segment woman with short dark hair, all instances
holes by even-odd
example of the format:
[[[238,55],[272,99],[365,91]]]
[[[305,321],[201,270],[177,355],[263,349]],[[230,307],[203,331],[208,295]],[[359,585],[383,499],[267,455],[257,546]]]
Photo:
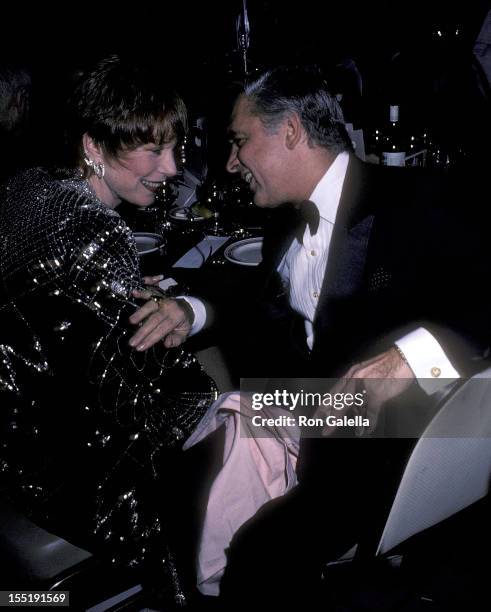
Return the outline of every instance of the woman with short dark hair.
[[[172,583],[176,600],[184,598],[168,544],[166,484],[170,470],[175,470],[173,449],[180,449],[216,395],[216,387],[193,356],[179,347],[191,329],[185,306],[152,288],[152,299],[139,308],[138,321],[147,336],[165,318],[170,331],[164,341],[149,347],[141,339],[135,350],[129,343],[136,330],[128,320],[148,294],[141,275],[134,236],[114,209],[123,200],[142,208],[152,204],[162,183],[177,172],[175,155],[186,131],[186,109],[180,97],[149,69],[114,56],[100,62],[79,81],[74,94],[72,131],[76,142],[76,164],[72,170],[47,171],[36,167],[12,179],[1,193],[0,216],[0,321],[0,389],[2,444],[0,486],[18,508],[51,531],[94,552],[105,554],[117,564],[162,571],[161,584]]]

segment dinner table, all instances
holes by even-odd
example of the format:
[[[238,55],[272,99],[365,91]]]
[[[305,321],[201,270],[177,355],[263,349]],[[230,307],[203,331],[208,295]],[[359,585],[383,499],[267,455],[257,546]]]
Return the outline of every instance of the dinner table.
[[[158,286],[165,290],[174,286],[185,294],[201,297],[212,303],[230,303],[237,325],[214,325],[186,340],[189,349],[214,361],[220,361],[220,367],[228,369],[223,387],[238,388],[244,356],[239,349],[239,333],[242,317],[251,315],[244,297],[251,292],[257,295],[262,283],[258,268],[262,256],[261,252],[265,226],[269,218],[268,211],[257,209],[236,210],[227,215],[213,215],[206,218],[196,214],[191,208],[173,209],[169,210],[154,208],[132,210],[123,208],[122,214],[133,232],[139,256],[141,270],[144,275],[164,275]],[[212,364],[212,371],[217,364]]]

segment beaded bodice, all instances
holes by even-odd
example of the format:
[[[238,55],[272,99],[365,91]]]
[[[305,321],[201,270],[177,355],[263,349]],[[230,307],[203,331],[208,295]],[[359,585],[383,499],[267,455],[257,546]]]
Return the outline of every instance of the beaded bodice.
[[[181,446],[216,395],[216,388],[194,357],[181,348],[167,350],[161,343],[141,355],[127,345],[134,330],[127,320],[136,307],[131,291],[142,286],[134,237],[119,215],[98,201],[85,181],[65,173],[33,169],[15,178],[4,188],[0,210],[0,322],[0,422],[2,437],[0,460],[1,487],[29,514],[81,542],[103,542],[115,560],[136,565],[153,553],[170,560],[162,525],[163,484],[170,450]],[[79,512],[68,520],[62,516],[73,507]]]

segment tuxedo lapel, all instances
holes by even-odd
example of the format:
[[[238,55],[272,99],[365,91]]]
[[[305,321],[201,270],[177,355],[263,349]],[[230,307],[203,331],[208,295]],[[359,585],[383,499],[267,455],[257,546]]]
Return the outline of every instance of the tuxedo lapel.
[[[370,188],[369,171],[355,158],[351,156],[338,210],[330,246],[327,267],[314,323],[316,329],[320,326],[324,328],[329,325],[330,303],[335,300],[356,294],[361,286],[364,279],[368,246],[374,220],[374,215],[369,206],[370,198]]]
[[[374,218],[373,215],[368,215],[351,228],[341,227],[336,230],[332,242],[329,254],[328,267],[324,280],[317,313],[323,313],[327,304],[330,299],[341,298],[355,294],[363,281],[369,240]]]
[[[341,298],[356,294],[364,281],[368,246],[374,221],[372,192],[377,182],[372,176],[377,173],[370,167],[351,155],[337,213],[329,250],[328,262],[314,322],[315,338],[322,337],[324,331],[331,323],[329,317],[332,303]],[[275,275],[282,258],[296,237],[296,228],[301,220],[297,210],[288,207],[279,218],[282,222],[275,225],[276,232],[272,238],[264,241],[262,269],[268,293],[276,295],[278,289]]]
[[[290,246],[296,235],[296,230],[301,220],[297,210],[287,207],[275,212],[274,234],[270,232],[263,244],[263,259],[262,266],[266,281],[269,282],[271,278],[276,272],[280,262]]]

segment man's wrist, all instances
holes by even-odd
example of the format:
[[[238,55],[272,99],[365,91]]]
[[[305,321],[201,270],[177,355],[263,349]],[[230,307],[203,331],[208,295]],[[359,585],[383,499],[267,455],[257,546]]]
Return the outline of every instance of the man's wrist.
[[[393,347],[406,365],[410,368],[412,368],[411,367],[404,353],[401,349],[397,344],[394,344]]]
[[[192,307],[186,299],[182,298],[176,298],[176,301],[185,313],[187,319],[190,326],[191,327],[193,326],[195,319],[195,315],[194,311]]]
[[[191,308],[193,315],[192,324],[189,336],[191,336],[197,333],[203,329],[207,320],[207,315],[205,307],[203,303],[200,299],[187,295],[180,295],[175,298],[183,301]]]
[[[442,348],[436,339],[429,331],[422,327],[420,327],[398,339],[395,343],[403,353],[421,388],[429,395],[444,387],[453,379],[460,378],[459,374],[455,369]]]

